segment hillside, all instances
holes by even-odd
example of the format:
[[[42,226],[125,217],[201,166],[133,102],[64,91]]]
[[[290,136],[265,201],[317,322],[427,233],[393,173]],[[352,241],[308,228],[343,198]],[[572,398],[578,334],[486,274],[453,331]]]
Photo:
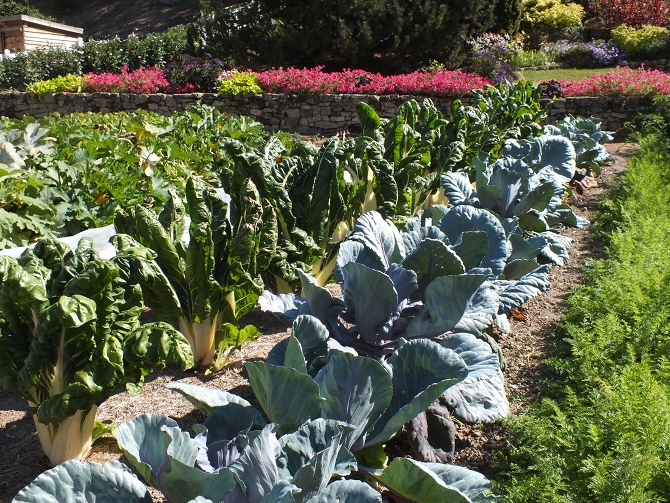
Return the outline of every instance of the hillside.
[[[29,0],[30,5],[38,9],[45,15],[53,17],[56,21],[66,24],[83,28],[85,39],[91,38],[98,39],[110,38],[116,35],[123,38],[134,32],[139,36],[152,32],[163,31],[170,27],[195,21],[199,13],[199,0],[141,0],[132,2],[113,0],[72,0],[74,7],[72,11],[66,14],[59,14],[54,8],[52,0]]]

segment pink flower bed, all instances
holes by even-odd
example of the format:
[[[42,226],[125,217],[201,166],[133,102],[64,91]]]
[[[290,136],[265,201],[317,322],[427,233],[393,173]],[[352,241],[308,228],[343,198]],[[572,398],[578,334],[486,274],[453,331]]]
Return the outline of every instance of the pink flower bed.
[[[619,67],[605,74],[598,74],[576,82],[560,81],[566,96],[642,96],[658,94],[670,95],[670,75],[657,70],[648,71],[643,68],[635,70],[625,67]]]
[[[443,96],[455,96],[464,95],[474,89],[479,89],[492,84],[489,79],[459,71],[438,70],[427,72],[415,72],[401,75],[387,76],[362,70],[351,70],[329,73],[321,71],[323,67],[317,67],[313,69],[280,68],[262,72],[256,74],[262,88],[267,92],[284,93],[317,93],[400,94]]]
[[[111,92],[115,93],[124,92],[150,94],[164,91],[170,86],[161,68],[153,67],[129,71],[127,65],[124,65],[121,74],[104,73],[100,74],[88,73],[83,76],[83,88],[84,92]]]

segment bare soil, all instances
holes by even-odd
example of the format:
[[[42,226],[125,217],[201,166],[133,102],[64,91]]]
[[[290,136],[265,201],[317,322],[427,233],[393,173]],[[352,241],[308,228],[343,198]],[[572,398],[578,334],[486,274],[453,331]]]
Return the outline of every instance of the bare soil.
[[[550,377],[550,369],[542,362],[546,356],[546,335],[560,321],[568,291],[583,280],[583,267],[588,260],[599,255],[600,251],[592,237],[593,228],[579,229],[566,228],[562,233],[575,240],[570,252],[570,261],[565,267],[553,267],[550,278],[553,288],[524,305],[526,321],[512,319],[510,334],[500,334],[498,341],[507,360],[506,383],[512,414],[517,414],[542,395],[542,383]],[[133,396],[123,393],[115,394],[100,407],[97,418],[121,423],[144,413],[165,414],[173,418],[185,429],[203,420],[202,416],[187,400],[164,388],[165,383],[173,381],[196,383],[233,392],[257,404],[243,370],[241,361],[264,359],[271,348],[288,334],[286,328],[270,315],[255,310],[243,323],[253,323],[265,334],[257,341],[245,345],[230,367],[221,373],[208,376],[192,371],[184,372],[174,368],[162,369],[151,375],[140,394]],[[40,446],[26,401],[0,388],[0,503],[9,502],[20,489],[49,467]],[[456,454],[454,462],[479,471],[490,477],[496,474],[491,464],[494,457],[507,443],[510,434],[503,424],[473,426],[457,425]],[[587,218],[597,211],[599,197],[610,190],[625,169],[627,157],[636,149],[630,143],[609,144],[608,149],[615,159],[615,163],[604,168],[598,180],[590,180],[584,193],[571,201],[576,213]],[[112,459],[125,460],[112,437],[104,437],[95,443],[88,460],[102,463]],[[398,441],[393,449],[404,449],[404,442]]]
[[[63,13],[57,9],[58,1],[50,0],[30,0],[30,5],[38,9],[42,14],[54,18],[57,22],[84,29],[84,39],[105,39],[117,36],[124,38],[132,33],[141,36],[154,32],[160,32],[177,25],[185,24],[195,21],[199,15],[199,0],[142,0],[133,2],[108,0],[70,0],[71,9],[67,12]]]

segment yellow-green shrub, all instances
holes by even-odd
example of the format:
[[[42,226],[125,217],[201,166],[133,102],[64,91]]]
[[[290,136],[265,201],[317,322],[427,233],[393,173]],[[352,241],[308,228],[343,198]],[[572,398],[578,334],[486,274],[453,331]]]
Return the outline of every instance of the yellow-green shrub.
[[[559,0],[525,0],[523,5],[525,21],[533,25],[539,24],[559,28],[578,27],[582,25],[582,20],[585,14],[584,8],[580,5],[575,3],[569,2],[564,3]]]
[[[630,57],[634,57],[644,55],[650,55],[656,52],[662,53],[663,47],[670,45],[670,30],[658,26],[644,25],[637,28],[623,25],[615,27],[611,32],[611,40]]]
[[[27,90],[35,95],[51,94],[59,92],[81,92],[82,88],[82,77],[74,75],[67,75],[65,76],[59,76],[55,78],[30,84],[27,88]]]
[[[223,76],[221,82],[217,88],[218,93],[240,94],[244,93],[259,94],[263,92],[260,86],[259,81],[254,72],[233,72]]]

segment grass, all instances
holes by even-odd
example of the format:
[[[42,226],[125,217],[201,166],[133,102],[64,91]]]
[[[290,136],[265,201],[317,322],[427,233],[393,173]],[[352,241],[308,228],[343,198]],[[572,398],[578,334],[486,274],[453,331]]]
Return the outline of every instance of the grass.
[[[566,69],[544,70],[527,70],[519,72],[522,79],[537,83],[538,83],[550,80],[561,80],[576,81],[581,80],[596,74],[602,74],[607,73],[613,69],[611,68],[595,68],[593,69]]]
[[[514,435],[513,446],[498,460],[506,475],[495,482],[496,491],[505,494],[504,502],[582,503],[641,503],[670,501],[670,264],[668,257],[670,246],[670,142],[658,134],[642,138],[640,154],[630,160],[624,184],[609,200],[604,201],[600,223],[606,231],[603,235],[607,245],[607,256],[590,264],[586,283],[571,294],[565,321],[553,336],[554,354],[550,361],[560,377],[548,385],[546,398],[509,423]]]

